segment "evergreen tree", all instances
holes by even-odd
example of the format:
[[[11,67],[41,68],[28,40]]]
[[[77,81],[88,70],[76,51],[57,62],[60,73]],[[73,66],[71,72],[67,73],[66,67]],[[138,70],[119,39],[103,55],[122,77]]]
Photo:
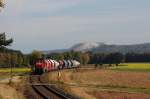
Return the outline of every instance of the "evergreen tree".
[[[6,39],[6,37],[5,33],[0,33],[0,48],[7,46],[9,46],[13,41],[13,39],[12,38],[8,39]]]

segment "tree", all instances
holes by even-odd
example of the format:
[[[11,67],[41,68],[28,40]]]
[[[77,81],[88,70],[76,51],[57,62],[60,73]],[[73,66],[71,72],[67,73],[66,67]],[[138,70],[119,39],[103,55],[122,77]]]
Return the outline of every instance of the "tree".
[[[3,55],[5,55],[5,59],[4,57],[5,61],[4,62],[6,66],[4,67],[7,67],[11,65],[11,54],[8,53]]]
[[[12,53],[11,56],[11,64],[14,68],[17,64],[18,58],[16,53]]]
[[[17,60],[17,66],[21,67],[23,64],[23,55],[19,54],[17,54],[18,59]]]
[[[125,56],[125,61],[128,62],[150,62],[150,53],[135,53],[131,52],[133,53],[127,53]]]
[[[7,46],[9,46],[13,41],[13,39],[12,38],[8,39],[6,39],[6,37],[5,33],[0,33],[0,48]]]
[[[97,53],[93,55],[93,59],[92,59],[96,65],[98,65],[102,66],[104,62],[105,56],[105,54],[103,53]]]
[[[23,66],[29,66],[29,55],[23,55]]]
[[[87,53],[82,53],[80,56],[80,62],[84,65],[88,63],[90,59],[89,54]]]
[[[63,60],[64,58],[62,54],[58,53],[51,53],[49,54],[48,54],[46,58],[48,58],[56,60]]]
[[[40,59],[41,57],[42,59],[42,53],[39,51],[35,50],[31,52],[33,53],[30,54],[30,64],[33,65],[35,64],[36,60]]]
[[[4,5],[3,0],[0,0],[0,7],[4,7]]]
[[[117,67],[119,63],[120,64],[123,60],[124,56],[123,58],[123,54],[117,52],[115,53],[111,53],[107,55],[106,54],[105,63],[108,63],[111,67],[112,64],[116,64]]]
[[[73,59],[78,60],[76,61],[80,61],[81,52],[73,52]]]
[[[119,63],[120,64],[123,60],[124,57],[123,54],[119,53],[114,53],[112,54],[113,58],[113,63],[117,64],[116,65],[117,67]]]
[[[72,59],[73,58],[72,53],[73,52],[64,52],[63,55],[64,55],[64,59]]]

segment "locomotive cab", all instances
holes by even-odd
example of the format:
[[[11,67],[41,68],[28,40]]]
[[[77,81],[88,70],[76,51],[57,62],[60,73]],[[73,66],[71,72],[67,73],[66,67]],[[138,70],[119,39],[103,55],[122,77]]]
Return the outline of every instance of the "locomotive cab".
[[[42,74],[43,72],[43,61],[44,60],[40,59],[36,61],[35,64],[34,69],[35,67],[34,72],[37,74]]]

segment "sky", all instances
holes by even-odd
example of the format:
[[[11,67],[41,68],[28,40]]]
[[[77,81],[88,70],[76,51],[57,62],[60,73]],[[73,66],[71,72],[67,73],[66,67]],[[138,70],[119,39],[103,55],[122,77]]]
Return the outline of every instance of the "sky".
[[[6,32],[8,38],[13,37],[14,41],[10,48],[20,50],[25,53],[29,53],[35,50],[48,50],[68,48],[77,43],[84,42],[104,42],[110,44],[128,44],[145,43],[150,42],[150,0],[6,0],[5,3],[6,4],[4,9],[1,9],[0,16],[0,32]]]

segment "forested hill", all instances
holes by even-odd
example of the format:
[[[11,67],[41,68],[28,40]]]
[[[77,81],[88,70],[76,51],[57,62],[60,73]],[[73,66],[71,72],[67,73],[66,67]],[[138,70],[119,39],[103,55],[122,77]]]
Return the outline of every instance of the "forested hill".
[[[143,44],[126,45],[106,45],[108,44],[102,45],[101,46],[91,49],[93,52],[101,52],[104,53],[102,52],[107,53],[110,52],[108,53],[117,52],[124,53],[124,54],[132,52],[137,53],[150,53],[150,43],[145,43]]]
[[[137,44],[125,45],[108,44],[107,44],[99,42],[90,43],[86,42],[87,43],[79,43],[74,45],[70,48],[66,49],[53,50],[45,51],[42,52],[46,54],[51,53],[61,53],[70,51],[74,50],[72,51],[78,51],[85,52],[90,51],[96,53],[108,53],[119,52],[124,54],[132,52],[137,53],[150,53],[150,43]]]

